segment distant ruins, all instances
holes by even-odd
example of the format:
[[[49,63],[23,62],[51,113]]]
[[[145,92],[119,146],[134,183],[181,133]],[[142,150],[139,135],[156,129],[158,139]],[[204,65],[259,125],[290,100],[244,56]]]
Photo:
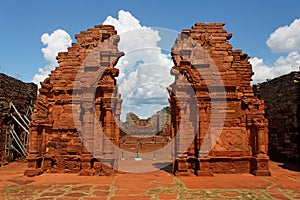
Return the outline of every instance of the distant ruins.
[[[284,162],[296,162],[300,160],[300,71],[296,71],[290,73],[256,85],[254,87],[256,95],[261,99],[264,100],[265,106],[266,117],[269,123],[269,151],[268,153],[271,159],[274,160]]]
[[[170,113],[168,113],[164,112],[164,108],[163,110],[159,111],[147,119],[141,119],[133,113],[127,113],[126,117],[126,121],[121,124],[121,137],[123,133],[124,134],[129,134],[133,136],[145,136],[160,135],[164,135],[166,136],[170,134],[164,130],[169,128],[167,127],[170,123]]]
[[[166,107],[159,111],[152,116],[147,119],[141,119],[133,113],[127,113],[125,122],[121,122],[120,131],[120,139],[119,146],[120,148],[130,152],[150,152],[161,148],[168,144],[171,139],[171,127],[170,114],[166,110],[170,107]]]
[[[9,106],[11,101],[21,115],[26,116],[30,119],[31,113],[30,109],[33,105],[36,100],[37,96],[37,86],[33,83],[25,83],[21,81],[1,73],[0,74],[0,165],[7,162],[11,161],[16,158],[22,156],[18,145],[15,140],[10,133],[12,128],[16,134],[15,137],[18,137],[24,145],[26,151],[27,145],[27,139],[25,136],[26,134],[20,125],[15,121],[11,115],[15,111]],[[29,124],[29,120],[27,123]]]
[[[223,29],[224,23],[197,23],[189,30],[184,30],[178,37],[172,50],[172,55],[175,65],[171,72],[177,79],[168,89],[170,95],[171,121],[172,128],[170,136],[174,143],[173,153],[175,160],[173,164],[173,172],[177,175],[209,175],[213,173],[253,173],[257,175],[269,175],[267,150],[268,142],[268,126],[267,121],[264,117],[264,106],[262,101],[255,97],[250,82],[253,74],[251,65],[248,61],[248,56],[240,50],[232,50],[232,46],[227,42],[232,36]],[[121,99],[115,79],[118,75],[118,70],[114,67],[123,53],[118,51],[118,37],[114,27],[107,25],[99,25],[75,35],[78,43],[73,43],[67,52],[59,53],[57,58],[59,65],[41,85],[40,93],[34,111],[31,123],[29,143],[28,169],[24,175],[33,176],[45,171],[56,172],[71,172],[83,175],[108,174],[118,167],[118,149],[120,145],[120,128],[118,124],[120,117]],[[99,133],[103,131],[106,137]]]

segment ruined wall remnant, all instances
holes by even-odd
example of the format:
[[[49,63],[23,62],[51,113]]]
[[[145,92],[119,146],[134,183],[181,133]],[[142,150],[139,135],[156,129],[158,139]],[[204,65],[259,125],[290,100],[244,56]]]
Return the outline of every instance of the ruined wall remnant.
[[[175,81],[168,89],[170,96],[170,106],[172,130],[169,136],[175,142],[170,144],[172,152],[167,152],[168,156],[177,156],[173,166],[174,173],[180,175],[184,174],[239,173],[253,173],[257,175],[269,175],[267,149],[268,140],[267,129],[267,121],[264,117],[264,107],[263,102],[255,97],[250,83],[253,72],[247,56],[240,50],[232,50],[232,46],[227,42],[232,36],[223,29],[224,24],[216,23],[197,23],[189,30],[184,30],[178,37],[172,50],[172,55],[175,65],[170,72],[176,77]],[[44,171],[59,172],[78,172],[83,175],[111,173],[113,168],[118,169],[118,148],[120,144],[120,128],[118,123],[120,116],[121,99],[115,79],[118,75],[118,70],[114,67],[123,53],[118,51],[118,43],[119,39],[113,26],[99,25],[76,35],[77,43],[73,43],[67,52],[59,53],[58,58],[59,65],[41,85],[40,93],[36,102],[31,123],[28,163],[28,170],[24,173],[30,177]],[[162,135],[156,138],[161,144],[165,145],[166,137]],[[145,142],[152,142],[151,138]]]
[[[286,161],[295,162],[299,161],[300,157],[300,71],[296,71],[290,73],[271,80],[266,82],[255,85],[255,90],[260,99],[264,100],[265,106],[266,117],[269,123],[269,154],[270,158],[275,160],[284,162]]]
[[[37,97],[37,86],[33,83],[25,83],[21,81],[6,75],[0,72],[0,163],[9,161],[12,158],[8,158],[9,154],[5,155],[6,135],[7,129],[9,124],[15,123],[10,116],[10,107],[9,105],[11,101],[14,104],[20,113],[20,114],[24,115],[27,113],[29,106],[33,106],[34,103]],[[17,129],[18,124],[15,124],[15,125]]]
[[[159,111],[150,117],[146,119],[141,119],[133,113],[127,113],[125,122],[122,122],[120,128],[121,134],[119,146],[122,150],[125,150],[129,152],[142,152],[140,153],[148,152],[152,152],[158,150],[162,148],[170,142],[171,138],[171,132],[170,113],[166,110],[170,107],[166,107]]]
[[[269,175],[267,150],[268,138],[268,126],[267,121],[264,117],[264,105],[262,101],[255,97],[250,83],[253,74],[251,65],[248,60],[248,55],[239,50],[233,50],[228,41],[232,35],[223,29],[224,23],[196,23],[191,29],[182,31],[175,43],[172,50],[172,54],[175,65],[172,69],[172,74],[176,77],[174,83],[169,87],[171,110],[171,118],[173,126],[173,136],[178,135],[175,142],[175,151],[177,158],[173,166],[174,173],[179,175],[192,173],[206,175],[212,173],[253,173],[257,175]],[[191,136],[196,135],[190,147],[183,148]]]
[[[170,135],[170,133],[167,133],[166,130],[170,124],[170,114],[168,114],[162,111],[159,111],[147,119],[141,119],[133,113],[127,113],[125,122],[121,124],[121,130],[124,134],[128,134],[134,136],[140,137],[144,137],[161,134],[166,135]]]
[[[119,136],[119,129],[115,121],[120,115],[120,106],[121,102],[116,83],[115,77],[118,76],[118,69],[114,68],[118,60],[124,54],[118,51],[117,45],[119,40],[114,27],[106,25],[99,25],[75,35],[78,43],[73,43],[72,47],[68,48],[68,52],[63,52],[58,54],[57,58],[59,65],[56,69],[52,71],[49,77],[42,82],[39,96],[34,108],[34,113],[31,123],[28,163],[28,169],[24,174],[31,176],[47,171],[58,172],[79,172],[83,175],[91,175],[97,173],[111,173],[111,168],[116,165],[115,159],[115,152],[113,148],[109,148],[108,143],[118,144]],[[101,130],[107,136],[105,137],[97,130]],[[104,163],[108,165],[101,165]]]

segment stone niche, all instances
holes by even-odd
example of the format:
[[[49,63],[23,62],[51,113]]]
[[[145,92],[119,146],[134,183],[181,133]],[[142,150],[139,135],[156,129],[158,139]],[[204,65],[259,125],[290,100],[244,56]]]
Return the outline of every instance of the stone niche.
[[[174,143],[174,154],[173,172],[177,175],[209,175],[213,173],[253,173],[257,175],[269,175],[267,150],[268,138],[267,121],[264,117],[264,107],[263,102],[255,97],[250,82],[253,74],[251,65],[248,61],[248,56],[240,50],[232,50],[232,46],[227,42],[232,36],[223,29],[224,24],[218,23],[197,23],[189,30],[183,30],[176,40],[172,50],[174,65],[170,73],[176,77],[174,83],[168,87],[171,116],[172,134],[168,136]],[[112,26],[98,25],[76,35],[77,43],[73,43],[67,52],[59,53],[57,58],[59,65],[41,85],[39,96],[34,108],[30,131],[28,165],[25,175],[33,176],[43,172],[69,172],[78,173],[82,175],[109,174],[118,168],[118,148],[120,136],[120,129],[118,123],[120,116],[121,98],[117,87],[115,78],[118,74],[118,69],[113,68],[123,53],[118,51],[118,43],[119,39],[116,32]],[[100,134],[99,129],[106,135]]]
[[[268,145],[268,124],[264,114],[264,106],[263,101],[254,96],[253,89],[250,85],[251,78],[253,74],[252,67],[248,60],[248,55],[239,50],[233,50],[228,41],[233,35],[223,29],[224,23],[197,23],[190,29],[184,30],[179,35],[172,50],[172,55],[175,65],[171,72],[175,77],[175,82],[169,86],[172,129],[172,136],[176,138],[174,147],[176,159],[173,165],[173,172],[177,175],[188,175],[193,174],[206,176],[215,173],[252,173],[256,175],[269,175],[267,149]],[[195,140],[189,142],[193,136]]]

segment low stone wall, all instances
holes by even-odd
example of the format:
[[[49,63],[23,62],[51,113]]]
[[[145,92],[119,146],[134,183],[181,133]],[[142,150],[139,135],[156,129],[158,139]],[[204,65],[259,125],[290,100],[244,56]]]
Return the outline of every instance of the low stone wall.
[[[159,150],[165,146],[170,142],[170,138],[162,136],[157,136],[157,135],[149,137],[136,137],[128,135],[121,137],[119,145],[120,148],[127,151],[132,152],[142,152],[140,153],[148,152],[152,152],[158,150]]]

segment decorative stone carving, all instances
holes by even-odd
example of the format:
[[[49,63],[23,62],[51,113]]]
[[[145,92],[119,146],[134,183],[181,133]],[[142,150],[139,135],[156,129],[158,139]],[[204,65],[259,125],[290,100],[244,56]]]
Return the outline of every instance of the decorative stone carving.
[[[59,53],[57,57],[59,65],[41,85],[39,92],[38,100],[34,108],[34,113],[31,124],[28,162],[28,170],[25,171],[25,175],[31,176],[36,175],[45,171],[56,172],[78,172],[82,175],[107,174],[112,172],[112,167],[116,167],[115,153],[114,149],[108,148],[107,144],[111,142],[116,145],[119,143],[119,128],[116,124],[116,120],[119,120],[121,99],[117,89],[115,77],[118,76],[118,69],[114,68],[118,60],[124,54],[118,51],[117,44],[119,39],[113,26],[99,25],[75,36],[78,42],[72,44],[72,47],[68,48],[68,52]],[[101,135],[98,130],[102,130],[105,135]],[[105,163],[107,167],[98,163]]]
[[[208,175],[212,173],[253,173],[257,175],[269,175],[267,150],[268,140],[268,132],[267,121],[264,117],[264,107],[263,102],[255,97],[250,82],[253,74],[251,65],[248,60],[248,56],[240,50],[233,50],[228,41],[233,35],[223,29],[224,23],[196,23],[191,29],[183,31],[178,37],[172,50],[172,55],[175,65],[170,72],[176,77],[174,83],[169,87],[173,136],[180,134],[176,139],[174,150],[177,154],[177,159],[173,166],[174,173],[178,175]],[[183,150],[179,151],[184,143],[182,138],[194,137],[194,141]],[[195,106],[199,108],[187,110],[185,102],[191,106]],[[191,104],[191,99],[197,101]]]
[[[175,65],[170,72],[176,77],[174,83],[168,87],[172,128],[171,138],[175,138],[174,147],[174,154],[177,158],[173,164],[173,170],[176,175],[209,175],[213,173],[253,173],[259,175],[269,175],[267,149],[268,142],[267,131],[267,121],[264,117],[264,109],[263,102],[255,97],[250,83],[253,72],[247,56],[240,50],[232,50],[232,46],[228,42],[232,35],[225,31],[222,23],[197,23],[189,30],[184,30],[177,39],[172,50],[172,55]],[[47,171],[54,172],[77,172],[82,175],[105,174],[112,174],[112,168],[117,169],[118,164],[116,148],[120,145],[120,128],[116,122],[120,118],[121,97],[118,91],[115,78],[118,74],[118,69],[113,68],[124,53],[118,51],[117,45],[119,39],[116,32],[112,26],[99,25],[86,31],[76,35],[77,43],[73,43],[67,52],[59,53],[58,58],[59,65],[41,85],[39,96],[35,106],[30,129],[28,167],[25,174],[31,176]]]

